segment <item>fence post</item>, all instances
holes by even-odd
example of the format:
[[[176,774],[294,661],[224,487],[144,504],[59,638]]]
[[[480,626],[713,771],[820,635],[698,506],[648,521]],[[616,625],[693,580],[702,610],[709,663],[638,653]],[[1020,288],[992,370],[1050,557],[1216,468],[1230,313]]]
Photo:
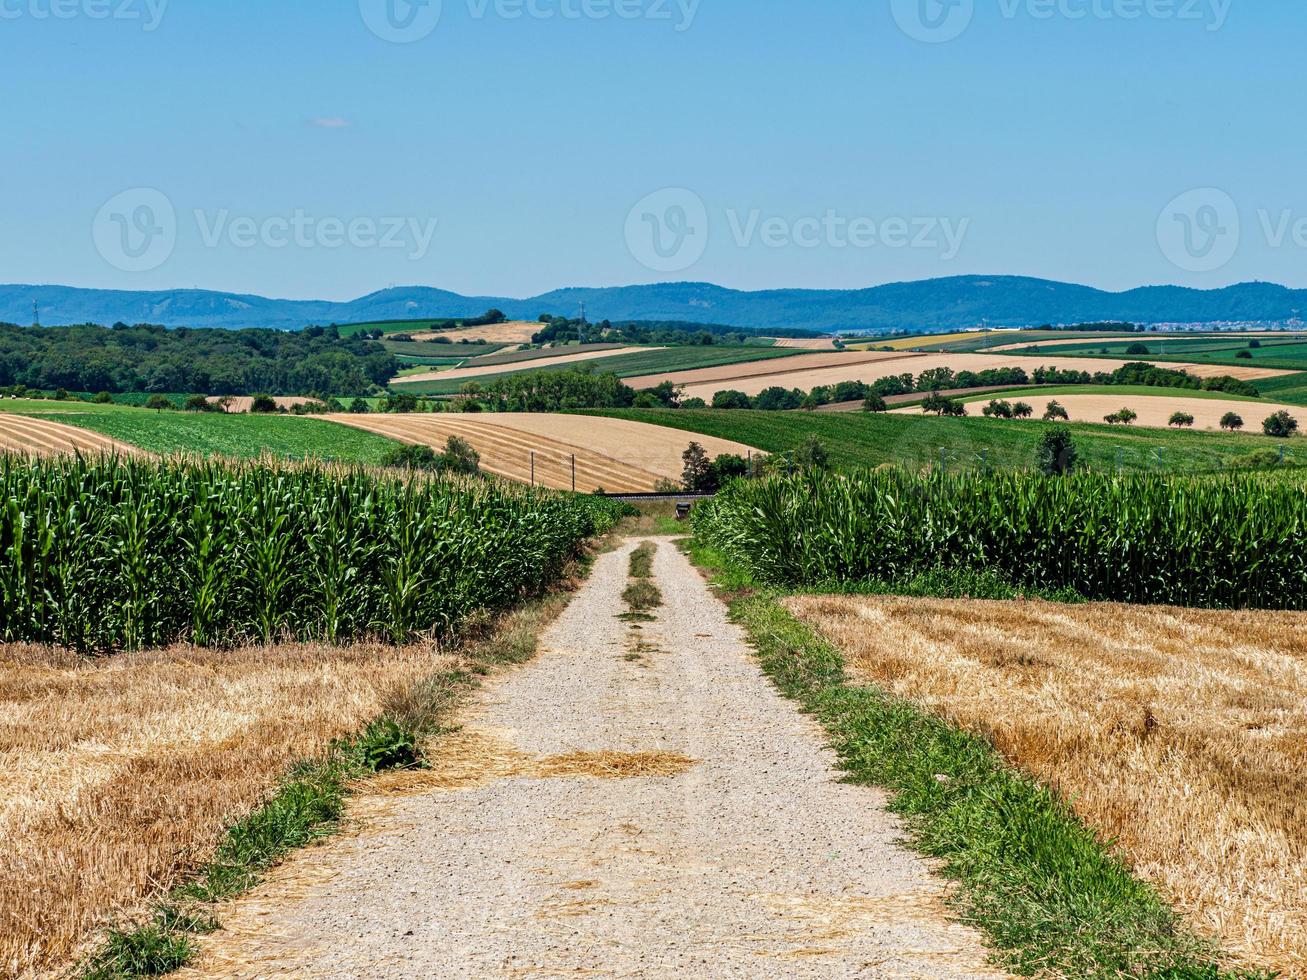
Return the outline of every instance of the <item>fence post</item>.
[[[576,457],[574,453],[571,456],[572,484],[572,492],[575,493],[577,488],[576,471]]]
[[[531,481],[531,485],[534,489],[535,483],[535,452],[531,450],[530,455]]]

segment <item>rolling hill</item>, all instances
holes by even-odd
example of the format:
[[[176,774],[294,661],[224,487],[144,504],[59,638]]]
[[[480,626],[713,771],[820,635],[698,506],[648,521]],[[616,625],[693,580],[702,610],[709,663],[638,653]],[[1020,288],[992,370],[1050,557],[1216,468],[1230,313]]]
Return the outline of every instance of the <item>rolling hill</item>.
[[[197,327],[269,327],[295,330],[311,324],[349,323],[442,316],[473,316],[495,306],[514,318],[533,319],[542,313],[573,316],[583,301],[592,319],[709,322],[756,329],[807,328],[820,331],[894,328],[920,330],[981,325],[1015,326],[1125,319],[1137,323],[1285,323],[1307,310],[1307,291],[1266,283],[1246,283],[1208,291],[1172,286],[1151,286],[1114,293],[1086,286],[1015,276],[962,276],[847,290],[784,289],[744,292],[705,283],[668,283],[602,288],[564,288],[526,299],[468,296],[429,287],[395,287],[347,302],[289,300],[198,290],[140,292],[80,289],[62,286],[0,285],[0,322],[30,323],[34,304],[39,302],[43,324],[138,322]]]

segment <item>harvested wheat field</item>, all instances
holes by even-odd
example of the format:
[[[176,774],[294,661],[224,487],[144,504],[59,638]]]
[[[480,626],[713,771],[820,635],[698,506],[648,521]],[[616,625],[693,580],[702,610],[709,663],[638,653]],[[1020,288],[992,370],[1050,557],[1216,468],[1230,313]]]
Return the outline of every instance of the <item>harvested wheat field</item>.
[[[873,341],[863,344],[850,345],[851,349],[873,350],[887,348],[898,351],[909,350],[920,347],[977,339],[983,334],[978,331],[965,331],[946,334],[926,334]]]
[[[669,380],[686,386],[685,397],[701,397],[709,401],[717,391],[731,389],[754,395],[772,386],[810,390],[814,387],[848,381],[872,382],[885,376],[906,373],[917,375],[928,369],[946,367],[956,372],[1018,367],[1030,372],[1041,366],[1092,372],[1113,371],[1132,360],[1147,360],[1068,357],[1036,358],[1018,355],[887,352],[868,351],[796,356],[779,360],[626,379],[626,383],[638,390]],[[1245,380],[1255,380],[1293,373],[1279,370],[1172,363],[1160,366],[1185,371],[1199,378],[1228,375]]]
[[[516,363],[503,363],[456,368],[447,371],[405,376],[395,382],[396,387],[418,382],[474,380],[483,377],[524,370],[549,369],[562,368],[568,365],[663,348],[619,347],[613,349],[598,351],[591,351],[523,361]]]
[[[1205,611],[1156,607],[809,596],[786,599],[787,606],[846,652],[850,672],[989,737],[1008,760],[1061,791],[1087,823],[1103,832],[1141,875],[1157,883],[1200,933],[1219,939],[1240,959],[1296,977],[1307,977],[1307,614]]]
[[[835,340],[831,338],[780,338],[775,341],[774,347],[782,349],[791,349],[825,351],[835,350]]]
[[[654,387],[666,381],[687,386],[687,395],[699,394],[701,388],[711,392],[728,388],[747,390],[740,382],[750,379],[769,378],[757,390],[776,384],[792,387],[796,386],[787,380],[787,376],[813,373],[825,368],[837,368],[842,372],[841,381],[857,376],[857,369],[862,366],[898,360],[906,355],[890,352],[830,351],[687,370],[624,379],[624,383],[637,390]],[[874,374],[878,377],[904,370],[896,367]]]
[[[1036,390],[1024,393],[1007,393],[996,397],[1011,401],[1023,400],[1035,407],[1037,417],[1049,401],[1056,400],[1067,409],[1072,421],[1102,423],[1105,416],[1126,407],[1136,412],[1139,417],[1135,424],[1146,427],[1167,428],[1173,413],[1180,412],[1194,416],[1196,429],[1219,430],[1221,419],[1231,410],[1243,418],[1249,431],[1260,432],[1262,420],[1281,410],[1288,410],[1290,414],[1307,420],[1307,408],[1264,401],[1192,398],[1163,395],[1115,394],[1081,394],[1048,396]],[[988,399],[967,402],[972,415],[979,415]],[[896,414],[920,414],[920,408],[894,409]]]
[[[484,340],[488,343],[513,344],[523,344],[530,343],[533,336],[542,330],[543,325],[536,321],[512,321],[503,323],[441,331],[424,331],[411,334],[415,340],[430,340],[442,337],[447,338],[454,343]]]
[[[250,396],[239,396],[228,399],[226,408],[228,412],[237,414],[250,412],[253,406],[254,398]],[[273,399],[278,408],[289,410],[301,405],[311,403],[314,399],[303,397],[288,397],[278,396]],[[221,400],[216,397],[208,399],[213,404],[220,404]]]
[[[5,452],[40,456],[80,454],[91,456],[101,454],[140,455],[143,451],[92,431],[47,420],[16,415],[0,414],[0,454]]]
[[[93,661],[39,649],[0,646],[0,938],[0,976],[46,976],[77,955],[98,929],[165,889],[215,845],[224,827],[274,787],[292,762],[313,755],[378,715],[392,693],[458,663],[427,648],[290,646],[215,652],[186,647]]]
[[[682,455],[691,441],[698,441],[712,457],[727,453],[745,456],[756,451],[742,444],[632,421],[539,413],[484,413],[472,414],[329,416],[331,420],[402,441],[441,448],[452,435],[468,440],[479,453],[483,470],[520,482],[532,481],[531,453],[535,453],[535,484],[558,489],[572,490],[572,455],[576,456],[576,489],[581,492],[605,491],[636,493],[652,491],[660,479],[679,480],[683,469]]]

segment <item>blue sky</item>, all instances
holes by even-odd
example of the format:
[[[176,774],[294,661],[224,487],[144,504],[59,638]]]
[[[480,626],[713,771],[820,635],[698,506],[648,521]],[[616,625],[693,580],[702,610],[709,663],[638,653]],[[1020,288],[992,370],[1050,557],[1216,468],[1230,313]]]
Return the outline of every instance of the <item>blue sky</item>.
[[[1291,0],[1014,0],[860,0],[442,0],[438,18],[401,0],[0,0],[0,54],[6,69],[0,121],[7,145],[0,187],[0,280],[136,289],[195,286],[289,297],[349,298],[393,284],[426,284],[471,293],[526,296],[555,287],[695,279],[738,288],[851,287],[953,274],[1028,274],[1120,289],[1162,281],[1209,287],[1256,278],[1307,287],[1307,131],[1300,119],[1307,69],[1301,50],[1307,6]],[[383,39],[368,24],[394,25],[407,43]],[[948,40],[919,40],[937,15]]]

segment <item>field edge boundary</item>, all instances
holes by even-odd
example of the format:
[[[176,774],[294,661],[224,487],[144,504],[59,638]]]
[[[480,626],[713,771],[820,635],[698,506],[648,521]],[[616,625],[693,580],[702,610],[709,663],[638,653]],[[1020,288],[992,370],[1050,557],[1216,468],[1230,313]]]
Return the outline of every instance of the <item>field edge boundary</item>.
[[[1274,980],[1275,974],[1233,968],[1213,943],[1189,933],[1181,918],[1149,883],[1136,877],[1094,829],[1085,825],[1055,792],[1006,763],[987,741],[871,684],[857,684],[848,676],[841,651],[780,605],[786,591],[759,586],[714,550],[691,538],[679,544],[730,610],[731,619],[744,629],[757,661],[777,690],[820,724],[850,783],[883,788],[891,793],[890,810],[905,819],[907,846],[935,862],[936,872],[955,885],[949,902],[959,921],[983,932],[995,964],[1019,974],[1155,980]],[[1070,853],[1056,853],[1046,846],[1050,837]],[[1045,834],[1044,848],[1031,840],[1032,832]]]
[[[584,555],[541,595],[499,613],[487,623],[473,623],[444,653],[461,654],[461,665],[420,680],[401,693],[418,701],[414,712],[422,722],[405,726],[389,710],[316,756],[289,764],[281,781],[247,814],[229,823],[209,861],[164,895],[154,897],[120,927],[107,926],[61,974],[75,980],[127,980],[127,978],[162,977],[194,964],[203,952],[196,939],[222,929],[217,913],[220,903],[230,902],[252,891],[292,853],[339,833],[348,825],[347,802],[369,781],[397,769],[421,766],[420,741],[441,734],[443,723],[483,686],[484,679],[529,663],[539,653],[539,636],[562,612],[591,572],[595,558],[605,548],[614,531],[591,538]],[[251,851],[244,840],[238,841],[239,860],[223,863],[223,850],[240,839],[272,832],[276,838]],[[390,765],[366,766],[360,760],[377,751],[391,754]]]

